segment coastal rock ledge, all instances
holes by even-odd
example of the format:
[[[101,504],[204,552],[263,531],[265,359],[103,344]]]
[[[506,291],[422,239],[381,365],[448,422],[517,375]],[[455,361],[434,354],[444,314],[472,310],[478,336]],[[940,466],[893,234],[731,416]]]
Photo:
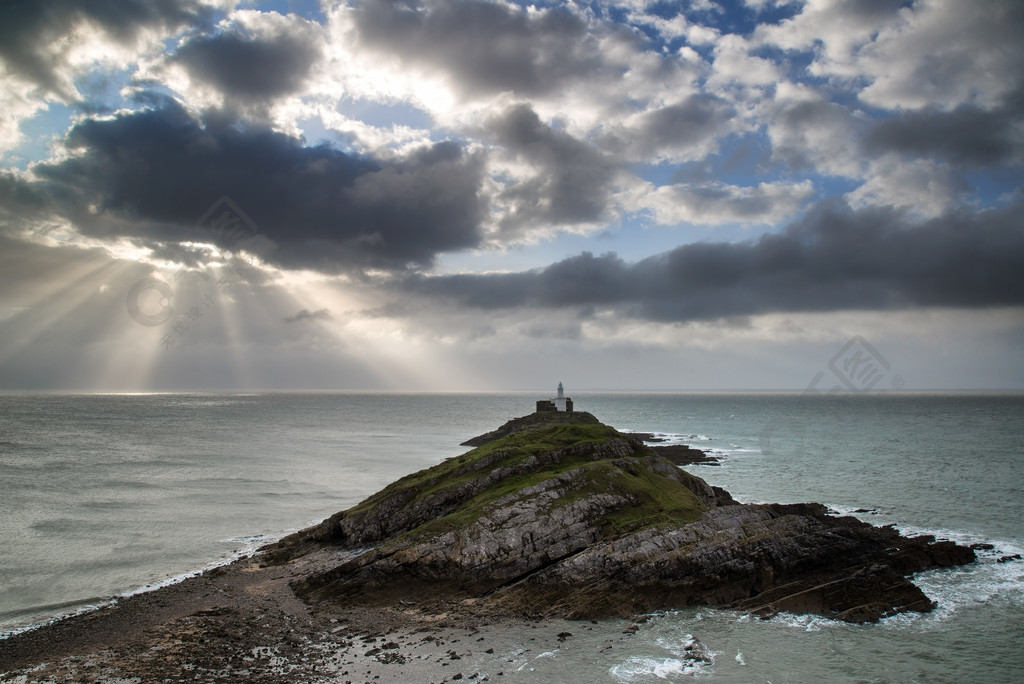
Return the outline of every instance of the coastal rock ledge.
[[[908,578],[916,572],[973,562],[974,550],[928,536],[904,537],[891,527],[876,527],[851,517],[833,517],[822,504],[739,504],[726,492],[677,467],[642,442],[599,422],[590,413],[541,413],[515,419],[494,432],[471,440],[476,449],[401,479],[356,506],[264,549],[263,564],[295,567],[291,587],[308,603],[349,607],[402,606],[426,612],[452,606],[486,616],[572,619],[622,617],[695,605],[726,607],[762,614],[779,612],[812,613],[850,622],[867,622],[905,611],[930,611],[935,604]]]

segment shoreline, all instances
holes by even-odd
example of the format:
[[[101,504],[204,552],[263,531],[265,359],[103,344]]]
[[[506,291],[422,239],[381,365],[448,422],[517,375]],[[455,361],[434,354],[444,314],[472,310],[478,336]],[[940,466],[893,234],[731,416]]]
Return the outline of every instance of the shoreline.
[[[59,605],[74,608],[68,611],[41,617],[40,621],[6,628],[0,628],[0,644],[13,636],[48,627],[54,624],[113,606],[133,597],[161,590],[181,583],[204,574],[246,559],[251,559],[262,550],[303,529],[292,527],[285,531],[248,535],[252,541],[246,547],[195,568],[171,576],[110,595],[78,600],[70,600]],[[21,609],[20,613],[36,612],[35,607]],[[38,608],[38,613],[42,616],[45,611],[46,606]]]
[[[596,621],[497,617],[475,611],[472,603],[425,600],[417,605],[382,607],[343,607],[329,603],[310,605],[295,597],[288,580],[303,568],[262,564],[259,552],[175,583],[120,599],[116,603],[48,623],[0,640],[0,677],[5,681],[63,683],[92,681],[214,681],[226,678],[254,682],[306,681],[385,682],[499,681],[526,667],[534,659],[571,646],[573,635],[598,630],[609,651],[632,637],[647,618]],[[709,656],[703,647],[692,649],[690,658],[696,666]],[[302,566],[324,562],[323,557],[300,559]]]
[[[706,452],[682,445],[646,446],[640,439],[654,435],[624,435],[585,412],[570,417],[534,413],[472,440],[483,442],[478,448],[397,480],[357,505],[304,530],[267,543],[255,553],[184,576],[181,580],[122,596],[111,604],[15,634],[0,642],[0,678],[26,682],[119,681],[214,681],[228,677],[252,682],[303,681],[483,681],[505,676],[505,663],[518,666],[510,633],[542,629],[529,640],[552,655],[579,631],[635,623],[619,633],[632,637],[650,616],[693,606],[719,607],[767,618],[782,612],[813,613],[857,624],[904,612],[929,612],[936,605],[907,578],[920,570],[972,563],[974,551],[929,537],[912,538],[850,518],[831,518],[822,504],[744,504],[677,466],[709,463]],[[694,669],[713,662],[713,654],[694,639],[677,661]],[[472,636],[473,646],[445,649]]]

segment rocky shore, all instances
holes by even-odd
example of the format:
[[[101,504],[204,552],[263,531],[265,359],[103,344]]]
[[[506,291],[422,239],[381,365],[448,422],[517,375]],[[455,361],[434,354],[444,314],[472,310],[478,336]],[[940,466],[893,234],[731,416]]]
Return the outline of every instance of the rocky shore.
[[[267,547],[258,554],[167,588],[119,601],[116,605],[0,641],[0,677],[14,681],[117,681],[139,676],[144,681],[213,681],[234,678],[250,681],[485,681],[503,675],[509,626],[539,628],[543,640],[560,643],[573,636],[571,626],[549,634],[560,621],[588,630],[592,620],[629,620],[650,612],[704,604],[766,615],[781,611],[815,614],[862,623],[906,611],[930,611],[934,605],[909,578],[916,572],[972,562],[974,550],[929,537],[904,537],[890,527],[875,527],[853,518],[831,516],[821,504],[739,504],[726,492],[686,472],[633,435],[621,433],[583,412],[532,414],[472,440],[476,449],[401,479],[352,508]]]

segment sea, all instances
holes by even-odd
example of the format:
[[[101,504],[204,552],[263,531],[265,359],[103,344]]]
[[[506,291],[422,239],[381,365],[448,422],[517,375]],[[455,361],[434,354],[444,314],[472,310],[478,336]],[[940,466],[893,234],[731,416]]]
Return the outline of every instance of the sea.
[[[985,544],[975,565],[920,574],[915,580],[938,605],[932,613],[895,616],[870,625],[851,625],[809,615],[781,614],[770,619],[704,607],[654,614],[626,639],[623,620],[608,620],[581,630],[559,647],[535,653],[525,645],[504,669],[503,680],[537,682],[1024,682],[1024,562],[1013,557],[1024,552],[1024,394],[841,391],[819,393],[572,393],[576,407],[623,431],[658,433],[665,443],[687,443],[720,456],[720,464],[686,468],[744,502],[822,502],[838,514],[966,544]],[[172,582],[254,551],[262,545],[351,506],[400,477],[466,451],[458,443],[532,411],[537,395],[522,393],[458,394],[298,393],[257,392],[186,394],[0,394],[0,635],[5,636]],[[694,663],[685,648],[697,638],[712,656]]]

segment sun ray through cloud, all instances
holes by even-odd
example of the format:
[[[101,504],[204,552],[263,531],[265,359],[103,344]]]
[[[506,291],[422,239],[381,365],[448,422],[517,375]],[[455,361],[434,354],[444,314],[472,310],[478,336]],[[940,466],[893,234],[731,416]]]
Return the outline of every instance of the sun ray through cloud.
[[[942,348],[971,340],[1005,387],[1024,385],[1019,332],[991,333],[980,340],[956,323],[989,315],[1024,330],[1024,243],[1018,219],[1024,200],[1022,11],[1002,0],[856,3],[736,1],[513,4],[497,0],[328,1],[313,12],[290,3],[199,0],[126,13],[59,2],[0,9],[2,93],[10,117],[0,149],[0,239],[7,254],[0,296],[0,385],[33,385],[26,360],[53,382],[126,388],[203,386],[437,388],[542,382],[556,357],[584,372],[647,385],[665,364],[692,369],[693,331],[713,372],[695,383],[797,388],[801,380],[786,369],[835,340],[818,334],[846,314],[869,326],[858,334],[907,349],[898,321],[917,316],[916,356],[937,360],[923,387],[972,385],[967,359],[949,366]],[[761,334],[705,335],[778,316],[806,321],[779,346]],[[757,359],[768,348],[780,362],[766,366]]]

